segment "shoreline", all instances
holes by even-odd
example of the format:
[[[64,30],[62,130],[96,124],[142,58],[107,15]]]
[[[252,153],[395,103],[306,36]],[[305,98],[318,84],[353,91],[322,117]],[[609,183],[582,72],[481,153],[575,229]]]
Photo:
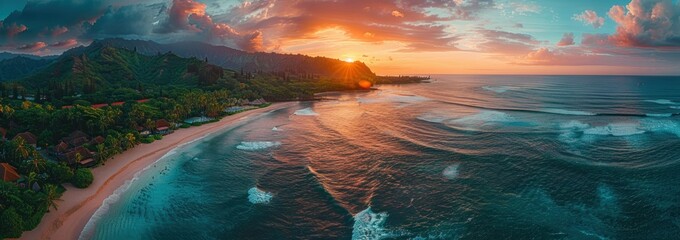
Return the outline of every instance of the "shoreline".
[[[250,117],[292,106],[298,102],[284,102],[282,103],[274,103],[267,107],[252,110],[241,113],[223,117],[220,121],[186,129],[179,129],[163,138],[150,144],[140,144],[108,160],[106,164],[93,169],[94,181],[88,188],[82,189],[76,188],[70,184],[63,184],[67,190],[63,195],[58,203],[58,210],[53,209],[44,215],[39,225],[33,230],[24,232],[19,239],[74,239],[78,239],[82,231],[94,213],[102,204],[105,199],[146,167],[152,164],[169,152],[181,145],[236,124]]]

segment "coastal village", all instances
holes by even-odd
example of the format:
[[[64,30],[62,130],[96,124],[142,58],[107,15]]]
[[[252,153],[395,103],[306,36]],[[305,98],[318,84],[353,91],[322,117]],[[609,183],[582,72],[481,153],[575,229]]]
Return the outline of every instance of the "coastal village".
[[[36,149],[39,154],[47,160],[56,163],[63,163],[72,167],[93,167],[102,163],[101,153],[97,152],[95,146],[105,143],[106,139],[103,135],[91,136],[80,130],[76,130],[61,138],[58,143],[44,147],[38,145],[39,138],[33,133],[28,131],[18,133],[13,136],[9,140],[22,143]],[[202,124],[215,121],[216,117],[200,116],[194,116],[179,122],[171,122],[165,119],[154,119],[152,125],[146,127],[138,126],[136,130],[142,139],[147,139],[150,137],[155,140],[162,138],[161,136],[173,133],[175,129],[193,126],[198,126]],[[224,109],[224,115],[230,115],[266,106],[270,103],[261,98],[255,100],[239,99],[234,106],[230,106]],[[2,180],[6,182],[13,182],[20,183],[27,182],[27,177],[18,173],[15,167],[7,163],[2,163]],[[93,104],[89,108],[98,109],[106,107],[121,107],[126,102],[114,102],[109,104]],[[11,124],[8,129],[4,127],[0,127],[0,133],[2,137],[2,141],[8,141],[7,134],[15,128],[20,128],[15,124]],[[149,99],[136,100],[137,103],[144,103],[149,101]],[[71,105],[61,107],[64,109],[69,109],[75,107]],[[143,143],[152,143],[152,139]]]

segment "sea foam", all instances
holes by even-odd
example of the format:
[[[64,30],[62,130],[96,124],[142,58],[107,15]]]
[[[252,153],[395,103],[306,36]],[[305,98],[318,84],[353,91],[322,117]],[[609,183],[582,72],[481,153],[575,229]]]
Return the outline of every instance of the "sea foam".
[[[598,114],[596,114],[591,112],[583,111],[579,111],[571,110],[559,109],[548,108],[540,110],[543,112],[557,114],[564,115],[568,115],[587,116],[593,116]]]
[[[640,128],[639,124],[631,123],[612,123],[605,126],[599,126],[590,128],[583,130],[584,134],[595,135],[602,135],[623,136],[628,136],[640,134],[645,133],[645,130]]]
[[[275,147],[281,146],[281,142],[261,141],[254,141],[252,142],[242,142],[238,145],[236,147],[237,149],[242,150],[249,151],[253,151],[265,149]]]
[[[352,235],[352,240],[367,240],[382,239],[387,238],[393,236],[390,232],[385,229],[384,225],[387,218],[388,214],[384,212],[382,213],[374,213],[369,206],[368,208],[358,213],[354,217],[354,221]]]
[[[677,104],[677,103],[670,100],[664,99],[658,99],[654,100],[645,100],[645,102],[649,102],[664,105],[672,105]]]
[[[301,109],[294,112],[294,115],[305,116],[315,116],[319,114],[312,110],[314,109],[308,107],[308,108]]]
[[[486,125],[490,123],[497,123],[512,122],[517,121],[513,117],[508,114],[502,112],[494,111],[481,111],[481,112],[450,121],[450,123],[462,125],[467,126],[482,126]]]
[[[447,167],[443,170],[442,175],[446,178],[451,180],[457,178],[459,174],[459,170],[460,164],[454,164]]]
[[[273,194],[269,192],[263,191],[256,187],[255,187],[248,189],[248,200],[253,204],[266,204],[270,203],[271,199],[273,198]]]
[[[651,117],[670,117],[674,114],[670,113],[654,114],[649,113],[651,114],[646,114],[646,116]]]

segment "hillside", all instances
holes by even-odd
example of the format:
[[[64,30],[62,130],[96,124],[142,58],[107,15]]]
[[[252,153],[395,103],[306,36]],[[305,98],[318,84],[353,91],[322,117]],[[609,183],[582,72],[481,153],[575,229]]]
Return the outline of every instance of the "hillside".
[[[313,57],[296,54],[263,53],[263,52],[252,53],[238,50],[223,46],[214,46],[209,44],[198,42],[185,42],[166,44],[162,44],[150,41],[134,40],[128,40],[117,38],[96,41],[96,43],[108,46],[133,50],[139,53],[150,56],[162,53],[171,52],[181,57],[194,57],[200,59],[206,59],[211,63],[227,69],[238,71],[242,70],[248,72],[283,72],[302,75],[307,74],[315,75],[339,79],[347,79],[345,78],[371,80],[376,76],[365,63],[357,62],[353,63],[352,71],[348,71],[345,67],[347,63],[341,60],[322,57]],[[68,52],[78,53],[79,49],[74,49]]]
[[[4,81],[18,79],[28,76],[44,68],[53,61],[53,59],[35,58],[31,58],[20,55],[8,59],[0,60],[0,81]]]
[[[211,65],[193,58],[182,58],[170,53],[151,56],[142,55],[125,49],[119,49],[95,43],[87,47],[78,49],[78,55],[73,51],[63,55],[51,65],[38,73],[23,80],[23,85],[30,89],[48,88],[51,94],[62,95],[62,91],[68,92],[70,87],[76,92],[82,88],[84,93],[92,93],[98,89],[117,88],[127,88],[138,89],[142,84],[160,85],[177,85],[190,86],[200,84],[198,70]],[[59,86],[54,85],[64,85],[64,90]]]

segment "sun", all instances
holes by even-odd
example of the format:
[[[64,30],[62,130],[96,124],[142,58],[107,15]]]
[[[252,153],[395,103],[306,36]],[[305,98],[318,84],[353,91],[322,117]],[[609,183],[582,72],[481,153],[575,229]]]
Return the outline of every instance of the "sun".
[[[345,58],[344,61],[350,63],[354,62],[354,59],[352,58]]]

